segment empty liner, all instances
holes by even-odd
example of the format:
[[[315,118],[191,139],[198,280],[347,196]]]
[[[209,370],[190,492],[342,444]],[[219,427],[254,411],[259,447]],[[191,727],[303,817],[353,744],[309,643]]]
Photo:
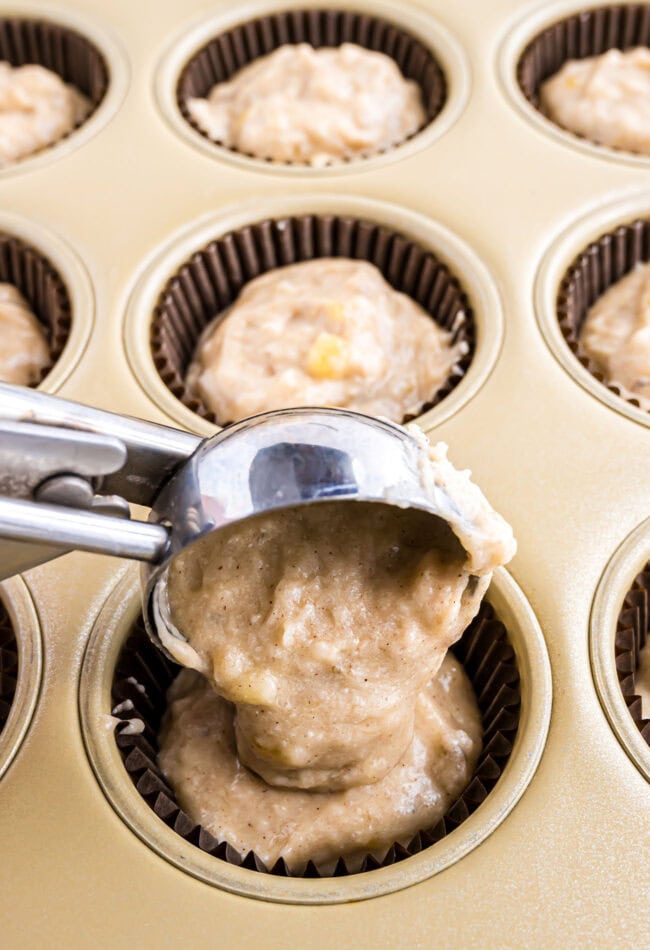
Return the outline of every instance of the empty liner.
[[[440,327],[450,332],[454,343],[465,341],[467,351],[433,399],[422,407],[421,413],[436,405],[452,391],[464,375],[472,359],[475,343],[475,327],[471,307],[458,280],[433,252],[424,249],[396,231],[373,222],[340,215],[302,215],[252,224],[222,236],[194,253],[168,281],[157,302],[151,326],[151,344],[154,361],[161,378],[173,394],[188,408],[213,424],[224,425],[233,420],[218,419],[186,385],[185,377],[201,334],[207,324],[231,305],[245,284],[262,273],[293,263],[325,257],[343,257],[368,261],[374,264],[393,288],[410,296],[426,310]]]
[[[331,10],[295,10],[266,15],[239,25],[213,38],[194,55],[181,71],[176,90],[177,104],[185,120],[205,138],[215,142],[195,122],[189,114],[187,103],[190,98],[205,98],[215,84],[227,81],[244,66],[286,44],[308,43],[315,47],[334,47],[350,42],[373,51],[383,52],[395,61],[405,78],[413,80],[420,86],[427,125],[432,122],[441,111],[446,99],[446,83],[443,71],[431,50],[413,36],[393,23],[362,13]],[[382,150],[390,151],[402,142]],[[355,161],[365,156],[357,156],[347,161]],[[249,155],[263,161],[273,161]],[[303,164],[299,163],[277,163],[273,164]],[[240,151],[229,147],[230,151]]]
[[[225,841],[219,841],[189,817],[180,807],[158,764],[158,734],[166,705],[166,693],[180,668],[166,658],[150,640],[140,619],[131,631],[117,662],[112,690],[113,707],[130,699],[129,709],[118,714],[125,724],[116,726],[115,739],[125,767],[137,791],[160,819],[184,839],[219,860],[261,872],[284,876],[291,876],[282,858],[270,869],[252,852],[243,855]],[[405,848],[396,842],[381,863],[368,854],[359,871],[367,871],[391,865],[419,852],[448,835],[480,806],[497,782],[510,756],[518,727],[520,707],[520,686],[516,659],[505,628],[490,605],[484,602],[477,616],[452,650],[471,680],[482,716],[483,728],[483,748],[473,776],[467,787],[436,826],[419,832]],[[145,725],[143,734],[128,734],[128,720],[140,718]],[[301,877],[325,877],[311,861]],[[348,875],[345,859],[340,857],[332,876]]]
[[[563,277],[557,297],[557,316],[561,331],[569,347],[581,364],[600,382],[616,395],[638,408],[640,402],[627,392],[623,393],[615,382],[606,382],[601,371],[585,352],[580,341],[580,333],[588,310],[611,286],[632,270],[638,263],[650,261],[650,219],[638,219],[629,224],[619,226],[614,230],[603,235],[577,256]]]
[[[640,653],[648,639],[650,624],[650,561],[636,577],[632,586],[626,595],[618,618],[615,637],[615,659],[617,676],[624,699],[633,720],[646,742],[650,745],[650,719],[643,718],[641,697],[635,693],[636,685],[635,680],[639,665]]]
[[[1,599],[0,600],[0,734],[5,727],[15,693],[18,673],[18,650],[15,635],[9,615]]]
[[[78,125],[85,123],[94,112],[104,97],[108,86],[109,74],[105,59],[95,45],[73,29],[39,18],[3,17],[0,21],[0,60],[9,62],[14,67],[30,64],[38,64],[58,74],[65,82],[73,85],[90,100],[92,107],[89,113]],[[53,148],[57,142],[45,148]]]
[[[540,88],[543,82],[557,72],[567,60],[584,58],[599,55],[613,48],[624,50],[640,46],[650,46],[650,4],[626,4],[600,7],[575,13],[547,27],[530,41],[519,59],[516,72],[519,85],[526,98],[534,108],[541,112],[540,97]],[[570,132],[577,137],[584,138],[576,133]]]
[[[48,259],[34,247],[13,236],[0,233],[0,282],[7,282],[16,286],[30,304],[31,309],[42,325],[50,351],[50,365],[44,368],[40,382],[44,379],[61,354],[69,335],[72,321],[70,300],[67,289],[60,275]]]

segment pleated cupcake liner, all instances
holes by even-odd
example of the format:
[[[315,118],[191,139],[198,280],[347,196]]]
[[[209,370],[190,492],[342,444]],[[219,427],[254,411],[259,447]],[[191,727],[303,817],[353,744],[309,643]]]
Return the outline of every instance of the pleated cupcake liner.
[[[600,237],[579,254],[569,267],[562,280],[557,297],[557,318],[562,333],[567,344],[580,363],[605,387],[634,406],[639,407],[639,400],[614,382],[607,382],[597,365],[585,352],[580,339],[580,334],[588,310],[610,287],[632,270],[636,265],[650,261],[650,219],[638,219],[630,223],[620,225]]]
[[[640,653],[648,639],[650,623],[650,561],[636,577],[626,596],[618,618],[615,636],[615,659],[617,676],[626,705],[634,722],[645,741],[650,745],[650,718],[643,718],[641,697],[636,693],[636,678],[638,673]]]
[[[9,715],[16,689],[18,673],[18,649],[14,630],[8,612],[0,598],[0,734],[3,729]]]
[[[236,26],[212,38],[192,56],[181,72],[176,89],[177,104],[186,121],[205,138],[223,146],[221,142],[211,139],[190,116],[187,103],[190,98],[205,98],[215,84],[226,82],[239,70],[261,57],[286,44],[309,43],[315,48],[340,46],[344,43],[354,43],[369,50],[385,53],[394,60],[405,78],[415,81],[421,90],[427,125],[433,121],[443,108],[447,93],[445,75],[433,52],[414,36],[394,23],[364,13],[327,9],[316,9],[286,11],[265,15]],[[381,151],[389,151],[398,146],[392,145]],[[229,146],[230,151],[240,151]]]
[[[306,215],[269,219],[240,228],[212,241],[192,255],[167,282],[156,304],[151,327],[151,345],[154,361],[161,378],[176,398],[197,415],[215,424],[224,425],[233,420],[217,418],[187,385],[186,375],[197,345],[206,326],[229,307],[247,282],[270,270],[299,262],[328,257],[342,257],[367,261],[375,265],[393,288],[406,294],[422,306],[439,326],[452,334],[453,343],[465,342],[466,351],[434,397],[421,408],[421,413],[438,404],[456,387],[467,371],[474,353],[476,333],[472,308],[458,279],[437,256],[398,232],[379,224],[350,216],[330,214]]]
[[[166,694],[180,668],[163,656],[148,637],[141,619],[133,626],[117,661],[112,688],[112,705],[114,709],[127,701],[126,707],[114,714],[125,722],[116,726],[115,739],[125,768],[139,794],[160,819],[186,841],[219,860],[259,872],[282,876],[311,877],[341,876],[389,866],[423,851],[452,832],[477,810],[498,782],[512,751],[519,724],[520,706],[520,682],[515,653],[509,641],[508,632],[489,604],[483,603],[478,614],[453,649],[456,658],[462,663],[475,691],[483,722],[483,747],[473,775],[466,788],[434,827],[422,829],[406,846],[394,842],[380,862],[369,853],[358,867],[349,870],[344,856],[340,857],[333,872],[326,874],[311,860],[302,874],[291,873],[282,858],[269,868],[253,851],[243,854],[226,841],[220,841],[185,814],[158,763],[158,734],[167,705]],[[134,719],[143,721],[144,732],[131,734],[128,723]]]

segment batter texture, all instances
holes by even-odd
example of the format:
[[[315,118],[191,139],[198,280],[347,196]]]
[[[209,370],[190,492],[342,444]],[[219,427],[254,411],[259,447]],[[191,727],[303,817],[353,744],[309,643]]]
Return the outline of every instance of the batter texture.
[[[318,167],[376,153],[405,140],[422,126],[426,119],[419,85],[403,77],[396,63],[388,56],[347,42],[336,48],[314,48],[307,43],[284,45],[240,70],[230,81],[215,85],[206,98],[192,98],[186,105],[191,116],[202,131],[215,141],[253,156],[278,162],[306,164]]]
[[[239,758],[267,782],[277,786],[330,790],[376,782],[395,766],[413,738],[416,701],[419,691],[435,675],[446,651],[475,616],[494,568],[514,554],[512,532],[464,473],[456,472],[446,458],[443,446],[435,448],[430,459],[421,450],[432,485],[449,497],[450,524],[415,510],[357,502],[326,503],[271,513],[211,534],[176,558],[169,569],[168,594],[172,622],[189,642],[166,641],[179,660],[208,676],[217,692],[235,705],[235,733]]]
[[[39,65],[28,65],[13,67],[8,62],[0,62],[0,167],[11,164],[57,142],[73,130],[88,114],[91,108],[90,101],[74,87],[66,83],[55,73]]]
[[[541,86],[540,103],[545,114],[563,128],[580,135],[597,144],[639,153],[650,154],[650,49],[641,47],[625,51],[613,49],[597,56],[567,61],[559,71]]]
[[[219,840],[228,842],[244,854],[253,849],[270,869],[281,856],[294,873],[301,873],[311,858],[323,873],[331,873],[339,856],[345,854],[348,869],[356,870],[367,853],[382,861],[389,847],[396,841],[406,846],[418,831],[434,826],[468,783],[481,748],[481,718],[470,683],[460,665],[448,654],[435,676],[417,696],[413,739],[395,767],[376,784],[327,793],[272,788],[238,761],[231,706],[216,694],[206,679],[196,672],[183,671],[170,689],[168,714],[161,739],[160,763],[176,790],[181,807]]]
[[[642,407],[650,411],[650,264],[641,264],[609,288],[588,311],[581,331],[580,338],[585,353],[594,361],[607,383],[617,385],[624,396],[637,399]]]
[[[322,258],[272,270],[248,283],[225,316],[209,326],[199,343],[186,382],[222,423],[236,421],[259,412],[288,407],[316,405],[348,408],[400,422],[417,414],[442,386],[467,349],[466,343],[453,344],[451,334],[444,330],[412,299],[392,288],[372,263],[344,258]]]
[[[20,385],[33,385],[39,382],[44,370],[50,365],[50,352],[41,324],[31,310],[29,304],[14,285],[7,283],[0,283],[0,381]]]

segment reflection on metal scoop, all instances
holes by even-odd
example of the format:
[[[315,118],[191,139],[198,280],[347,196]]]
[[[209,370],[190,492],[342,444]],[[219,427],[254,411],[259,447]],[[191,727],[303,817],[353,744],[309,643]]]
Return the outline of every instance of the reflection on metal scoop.
[[[227,525],[274,510],[328,501],[366,501],[422,510],[446,522],[459,517],[452,501],[440,486],[428,484],[422,465],[422,449],[416,438],[400,426],[346,410],[301,408],[266,413],[238,423],[203,441],[185,432],[93,409],[17,387],[0,384],[0,540],[0,577],[5,577],[75,548],[142,560],[145,621],[150,634],[160,647],[171,636],[180,637],[170,620],[166,594],[166,572],[173,558],[200,538]],[[149,523],[123,520],[121,500],[151,506]]]

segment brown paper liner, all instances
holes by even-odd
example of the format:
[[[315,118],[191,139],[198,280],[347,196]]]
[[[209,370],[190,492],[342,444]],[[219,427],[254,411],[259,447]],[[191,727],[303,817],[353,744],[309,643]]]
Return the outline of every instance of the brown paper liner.
[[[522,91],[532,106],[541,112],[539,89],[544,81],[557,72],[567,60],[584,58],[599,55],[613,48],[623,50],[640,46],[650,46],[650,6],[646,4],[625,4],[599,7],[578,12],[549,26],[531,40],[522,54],[517,65],[517,80]],[[577,138],[585,138],[572,132]]]
[[[446,99],[446,81],[441,67],[431,50],[413,36],[393,23],[356,11],[324,10],[295,10],[266,15],[239,25],[211,39],[186,64],[179,78],[176,93],[177,102],[184,119],[204,137],[224,147],[220,142],[213,140],[194,122],[187,108],[187,99],[207,96],[213,86],[228,80],[244,66],[286,44],[308,43],[315,47],[335,47],[349,41],[372,51],[383,52],[395,61],[405,78],[414,80],[420,88],[426,117],[425,127],[440,113]],[[274,160],[248,155],[264,162]],[[398,146],[392,145],[382,151],[389,151]],[[354,161],[364,156],[358,156],[348,161]]]
[[[395,842],[381,863],[368,854],[358,871],[349,872],[344,857],[340,858],[332,875],[324,875],[311,861],[302,875],[292,875],[281,858],[271,869],[253,852],[242,854],[226,842],[220,842],[188,816],[180,807],[158,764],[158,734],[167,703],[165,694],[180,668],[163,656],[147,636],[141,619],[132,630],[117,661],[112,691],[113,707],[128,699],[134,707],[119,714],[125,725],[116,727],[116,742],[126,768],[137,790],[159,818],[186,840],[218,859],[254,870],[284,876],[316,877],[337,876],[389,866],[421,851],[449,834],[480,806],[497,783],[511,753],[519,722],[520,700],[519,676],[515,654],[509,642],[507,631],[489,604],[483,603],[478,614],[453,649],[455,656],[463,665],[473,685],[483,720],[483,747],[472,780],[436,826],[420,831],[406,847]],[[144,733],[137,735],[125,734],[126,723],[134,717],[145,723]]]
[[[557,301],[557,317],[563,335],[569,347],[581,364],[600,382],[615,394],[638,408],[640,403],[627,392],[623,392],[615,382],[607,382],[597,365],[586,354],[580,341],[580,333],[588,310],[606,290],[634,268],[638,263],[650,261],[650,219],[639,219],[605,234],[586,248],[573,262],[565,274],[560,286]]]
[[[65,82],[73,85],[90,100],[92,107],[88,115],[76,127],[87,121],[94,112],[106,93],[109,79],[108,67],[104,58],[94,44],[73,29],[39,18],[3,17],[0,21],[0,60],[9,62],[14,67],[30,64],[38,64],[58,74]],[[48,149],[59,143],[53,143]]]
[[[72,321],[70,300],[67,289],[61,277],[52,264],[43,254],[34,247],[13,236],[0,233],[0,282],[8,282],[17,287],[29,303],[33,312],[43,326],[46,339],[50,348],[51,364],[43,370],[40,382],[44,379],[62,352],[69,335]]]
[[[639,665],[640,653],[647,641],[650,627],[650,561],[635,579],[633,585],[626,595],[618,618],[615,637],[615,659],[617,675],[623,696],[632,718],[645,741],[650,745],[650,719],[643,719],[641,697],[635,693],[636,685],[635,680]]]
[[[200,336],[206,325],[233,303],[245,283],[263,273],[282,266],[323,257],[343,257],[369,261],[377,267],[392,287],[410,296],[428,312],[439,326],[452,333],[453,342],[466,342],[467,351],[433,399],[422,407],[421,413],[441,402],[462,379],[472,359],[475,343],[475,327],[471,307],[457,278],[433,253],[422,248],[399,233],[376,223],[346,216],[328,215],[304,215],[259,222],[226,234],[194,253],[168,281],[157,302],[151,328],[151,346],[155,364],[162,379],[170,390],[187,408],[214,424],[225,425],[233,420],[218,419],[186,385],[185,377]]]
[[[9,615],[1,599],[0,600],[0,734],[3,729],[7,720],[15,693],[18,673],[18,651],[14,632]]]

